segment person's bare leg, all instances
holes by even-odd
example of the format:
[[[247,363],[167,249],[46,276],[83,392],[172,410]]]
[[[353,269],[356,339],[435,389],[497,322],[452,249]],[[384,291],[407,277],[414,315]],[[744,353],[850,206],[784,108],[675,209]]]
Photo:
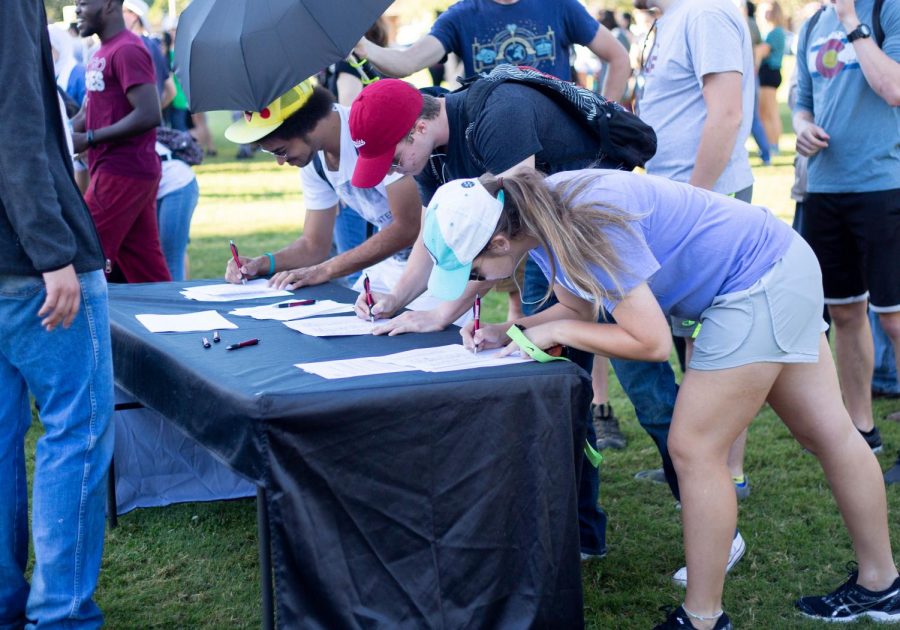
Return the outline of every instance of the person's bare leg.
[[[858,583],[869,590],[880,591],[890,586],[898,574],[893,561],[889,537],[885,488],[878,462],[863,438],[855,428],[840,398],[837,377],[825,335],[821,339],[819,363],[813,364],[792,364],[785,367],[769,394],[768,401],[797,439],[819,459],[851,538],[859,567]]]
[[[778,112],[778,108],[775,89],[770,87],[764,86],[760,88],[759,97],[759,102],[760,118],[764,128],[766,136],[770,146],[777,147],[778,138],[780,134],[778,129],[780,120]]]
[[[874,364],[874,347],[867,315],[867,302],[863,300],[855,303],[828,306],[834,328],[836,362],[841,391],[846,408],[857,430],[868,432],[874,428],[871,399],[871,381]]]
[[[668,445],[678,476],[681,493],[683,528],[688,577],[685,607],[701,616],[712,616],[721,610],[725,570],[736,525],[737,509],[733,483],[726,462],[728,450],[759,410],[771,386],[781,369],[778,363],[758,363],[736,368],[710,371],[688,370],[684,377],[676,402]],[[697,628],[713,627],[714,623],[691,619]]]
[[[592,375],[593,396],[592,403],[596,405],[601,404],[609,403],[609,360],[606,356],[595,355],[593,360]]]

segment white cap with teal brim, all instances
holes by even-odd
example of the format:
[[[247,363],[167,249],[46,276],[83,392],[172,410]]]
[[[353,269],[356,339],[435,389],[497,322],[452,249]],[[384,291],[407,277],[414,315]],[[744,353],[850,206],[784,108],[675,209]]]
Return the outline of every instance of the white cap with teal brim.
[[[473,260],[485,247],[494,233],[503,208],[503,197],[494,198],[477,179],[461,179],[446,183],[436,191],[426,212],[423,228],[423,242],[435,264],[428,281],[428,289],[435,296],[444,300],[452,300],[461,296],[469,279]]]

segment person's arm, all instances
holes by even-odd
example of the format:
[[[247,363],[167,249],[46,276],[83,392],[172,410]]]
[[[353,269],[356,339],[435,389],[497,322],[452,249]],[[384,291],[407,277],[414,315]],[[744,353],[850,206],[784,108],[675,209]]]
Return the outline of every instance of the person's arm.
[[[874,92],[892,107],[900,107],[900,64],[883,51],[876,42],[873,33],[872,37],[856,39],[852,44],[865,79]],[[837,15],[847,33],[851,33],[861,23],[856,12],[854,0],[833,0]],[[884,15],[890,3],[885,2],[882,12],[882,24],[884,27]],[[885,41],[886,47],[888,42],[887,35]],[[894,33],[895,38],[900,36]]]
[[[694,167],[689,183],[705,189],[712,189],[729,162],[736,141],[742,118],[742,75],[738,72],[723,72],[703,75],[703,96],[707,110]]]
[[[153,129],[161,124],[161,112],[155,84],[147,83],[133,86],[126,92],[126,96],[133,110],[111,125],[93,130],[93,144],[100,144],[113,142],[132,137]],[[75,147],[75,153],[82,153],[87,147],[87,132],[73,132],[73,143]]]
[[[606,27],[600,25],[592,41],[588,44],[588,48],[599,58],[609,66],[603,96],[607,99],[613,101],[620,101],[624,94],[628,79],[631,74],[630,62],[628,52]]]
[[[18,51],[20,55],[0,55],[0,73],[15,89],[0,90],[0,119],[16,122],[14,128],[7,126],[0,142],[0,200],[9,224],[35,269],[42,273],[47,297],[38,312],[45,330],[52,331],[59,323],[68,328],[80,309],[80,283],[71,263],[77,253],[74,235],[63,217],[49,165],[46,138],[46,118],[41,82],[45,81],[55,88],[52,76],[41,63],[49,63],[42,55],[43,39],[46,35],[46,18],[42,5],[37,3],[11,3],[4,7],[3,18],[0,22],[0,39]]]
[[[323,210],[307,210],[305,217],[302,235],[287,246],[274,252],[276,274],[270,279],[269,284],[274,285],[279,277],[287,270],[315,265],[325,260],[330,252],[333,236],[333,230],[337,209],[337,205]],[[266,254],[253,258],[240,257],[242,266],[239,271],[233,259],[229,258],[226,267],[225,278],[227,282],[241,283],[241,271],[248,277],[263,276],[269,274],[270,260]]]
[[[357,77],[351,74],[344,72],[340,72],[337,77],[336,83],[339,100],[339,104],[350,108],[353,101],[363,88],[362,81]]]
[[[357,56],[366,59],[383,74],[392,77],[405,77],[430,66],[438,62],[446,53],[440,41],[432,35],[426,35],[406,49],[384,48],[364,38],[357,45],[354,51]]]
[[[169,106],[176,96],[176,89],[173,77],[170,73],[164,84],[164,88],[160,98],[160,106],[162,110]]]
[[[413,244],[420,229],[421,202],[413,177],[406,176],[387,186],[386,190],[392,217],[392,222],[359,245],[341,254],[310,267],[294,269],[275,275],[270,282],[272,286],[283,288],[289,285],[293,288],[318,284],[358,271],[381,261]]]
[[[668,360],[672,344],[669,325],[655,297],[646,283],[641,283],[625,295],[615,308],[616,323],[598,323],[593,320],[592,311],[589,318],[585,318],[585,302],[558,285],[553,288],[559,303],[537,315],[520,320],[526,327],[525,335],[540,348],[545,349],[559,344],[595,354],[616,358],[657,362]],[[517,348],[513,342],[501,354],[508,354]],[[477,332],[474,341],[478,341]]]

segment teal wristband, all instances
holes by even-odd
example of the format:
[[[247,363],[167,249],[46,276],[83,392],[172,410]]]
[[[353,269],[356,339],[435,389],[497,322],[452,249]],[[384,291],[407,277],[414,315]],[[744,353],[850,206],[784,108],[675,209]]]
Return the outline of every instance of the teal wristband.
[[[274,254],[269,252],[265,253],[269,260],[269,267],[268,276],[274,275],[276,267]]]

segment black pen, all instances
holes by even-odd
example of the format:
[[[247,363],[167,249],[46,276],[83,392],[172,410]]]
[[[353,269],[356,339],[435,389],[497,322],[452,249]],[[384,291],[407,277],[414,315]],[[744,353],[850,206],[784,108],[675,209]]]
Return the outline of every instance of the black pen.
[[[288,308],[292,307],[308,305],[312,305],[316,303],[316,299],[306,299],[304,300],[287,302],[278,304],[277,307],[280,308]]]
[[[260,342],[258,338],[254,338],[234,344],[228,345],[225,350],[232,350],[250,346],[256,345]]]

